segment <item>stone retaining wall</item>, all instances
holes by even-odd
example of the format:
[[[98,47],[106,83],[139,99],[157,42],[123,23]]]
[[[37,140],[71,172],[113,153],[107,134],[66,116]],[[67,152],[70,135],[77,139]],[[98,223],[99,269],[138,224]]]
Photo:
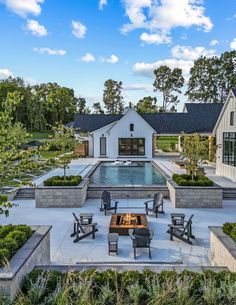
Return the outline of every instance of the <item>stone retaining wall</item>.
[[[203,187],[179,186],[172,180],[168,180],[167,182],[168,190],[169,188],[170,199],[175,208],[222,208],[223,194],[222,188],[216,185],[211,187]]]
[[[223,266],[227,267],[230,271],[235,272],[236,272],[236,246],[234,242],[228,235],[224,234],[221,227],[215,227],[211,226],[210,228],[209,226],[210,234],[210,248],[211,262],[212,266]]]
[[[20,288],[25,275],[33,270],[35,266],[40,265],[46,265],[50,264],[50,232],[51,226],[32,226],[32,230],[35,231],[28,241],[17,252],[12,258],[9,263],[9,266],[0,269],[0,294],[12,300],[15,296]]]
[[[89,179],[83,179],[81,183],[77,186],[50,187],[42,186],[35,189],[35,196],[36,208],[51,208],[59,207],[57,208],[74,207],[79,207],[83,206],[87,197],[87,191]]]

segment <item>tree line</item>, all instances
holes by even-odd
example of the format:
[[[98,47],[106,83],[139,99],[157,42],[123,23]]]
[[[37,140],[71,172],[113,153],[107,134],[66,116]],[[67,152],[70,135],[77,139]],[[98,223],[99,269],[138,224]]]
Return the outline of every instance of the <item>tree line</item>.
[[[20,122],[30,131],[43,131],[49,129],[57,123],[64,124],[73,120],[76,113],[84,114],[93,112],[94,113],[121,114],[124,110],[124,99],[122,95],[123,82],[110,79],[104,82],[103,100],[104,108],[98,103],[94,103],[92,109],[87,106],[86,99],[81,97],[76,97],[73,89],[59,86],[57,83],[44,83],[32,86],[25,84],[23,79],[18,77],[14,78],[10,78],[0,81],[0,112],[3,108],[9,93],[14,93],[15,98],[19,101],[13,115],[13,122]],[[236,51],[224,52],[221,56],[206,57],[202,56],[194,62],[194,64],[190,71],[190,76],[187,84],[184,78],[182,69],[178,68],[172,69],[164,65],[154,70],[154,76],[153,91],[158,92],[162,94],[162,100],[155,97],[147,96],[142,99],[134,106],[137,111],[142,112],[172,112],[176,111],[176,106],[180,102],[179,95],[186,84],[187,88],[185,94],[190,102],[216,103],[220,103],[224,102],[230,89],[236,86]]]

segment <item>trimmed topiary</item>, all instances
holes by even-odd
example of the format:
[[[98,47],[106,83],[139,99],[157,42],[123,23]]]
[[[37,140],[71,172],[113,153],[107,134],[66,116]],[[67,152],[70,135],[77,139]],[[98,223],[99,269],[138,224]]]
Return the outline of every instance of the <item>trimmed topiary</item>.
[[[192,176],[187,174],[174,174],[172,177],[173,180],[180,186],[200,186],[204,187],[209,186],[213,186],[213,182],[205,176],[195,176],[193,181],[192,179]]]
[[[227,223],[223,224],[223,225],[222,229],[225,234],[231,237],[234,241],[236,244],[236,223]]]

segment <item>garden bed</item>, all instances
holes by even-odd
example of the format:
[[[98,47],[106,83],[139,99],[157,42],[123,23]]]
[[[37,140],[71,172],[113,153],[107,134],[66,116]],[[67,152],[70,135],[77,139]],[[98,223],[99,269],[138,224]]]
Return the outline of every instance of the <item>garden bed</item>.
[[[199,186],[204,187],[209,186],[213,186],[214,183],[210,179],[205,176],[194,176],[193,180],[192,177],[192,176],[188,174],[174,174],[172,178],[179,186]]]
[[[80,176],[66,176],[65,178],[62,176],[54,176],[44,181],[44,185],[47,186],[76,186],[80,184],[82,180],[82,177]]]
[[[68,304],[72,305],[81,304],[104,304],[108,305],[123,304],[143,305],[154,304],[163,304],[167,305],[176,304],[200,305],[219,304],[236,304],[235,288],[236,274],[225,271],[218,272],[206,271],[201,273],[186,271],[179,273],[172,271],[165,271],[158,273],[148,270],[141,272],[135,271],[119,272],[112,270],[101,272],[93,270],[89,270],[81,272],[72,271],[67,273],[55,272],[47,272],[40,270],[33,271],[27,278],[23,287],[23,294],[21,298],[21,305],[28,304],[45,304],[49,305],[58,304]]]

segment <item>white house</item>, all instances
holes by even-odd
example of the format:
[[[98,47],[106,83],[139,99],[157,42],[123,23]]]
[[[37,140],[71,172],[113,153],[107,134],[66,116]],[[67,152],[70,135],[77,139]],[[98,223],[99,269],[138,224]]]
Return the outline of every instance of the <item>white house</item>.
[[[229,94],[217,121],[213,132],[216,137],[217,150],[216,161],[216,171],[217,175],[223,176],[228,178],[236,182],[236,90],[231,90]]]

